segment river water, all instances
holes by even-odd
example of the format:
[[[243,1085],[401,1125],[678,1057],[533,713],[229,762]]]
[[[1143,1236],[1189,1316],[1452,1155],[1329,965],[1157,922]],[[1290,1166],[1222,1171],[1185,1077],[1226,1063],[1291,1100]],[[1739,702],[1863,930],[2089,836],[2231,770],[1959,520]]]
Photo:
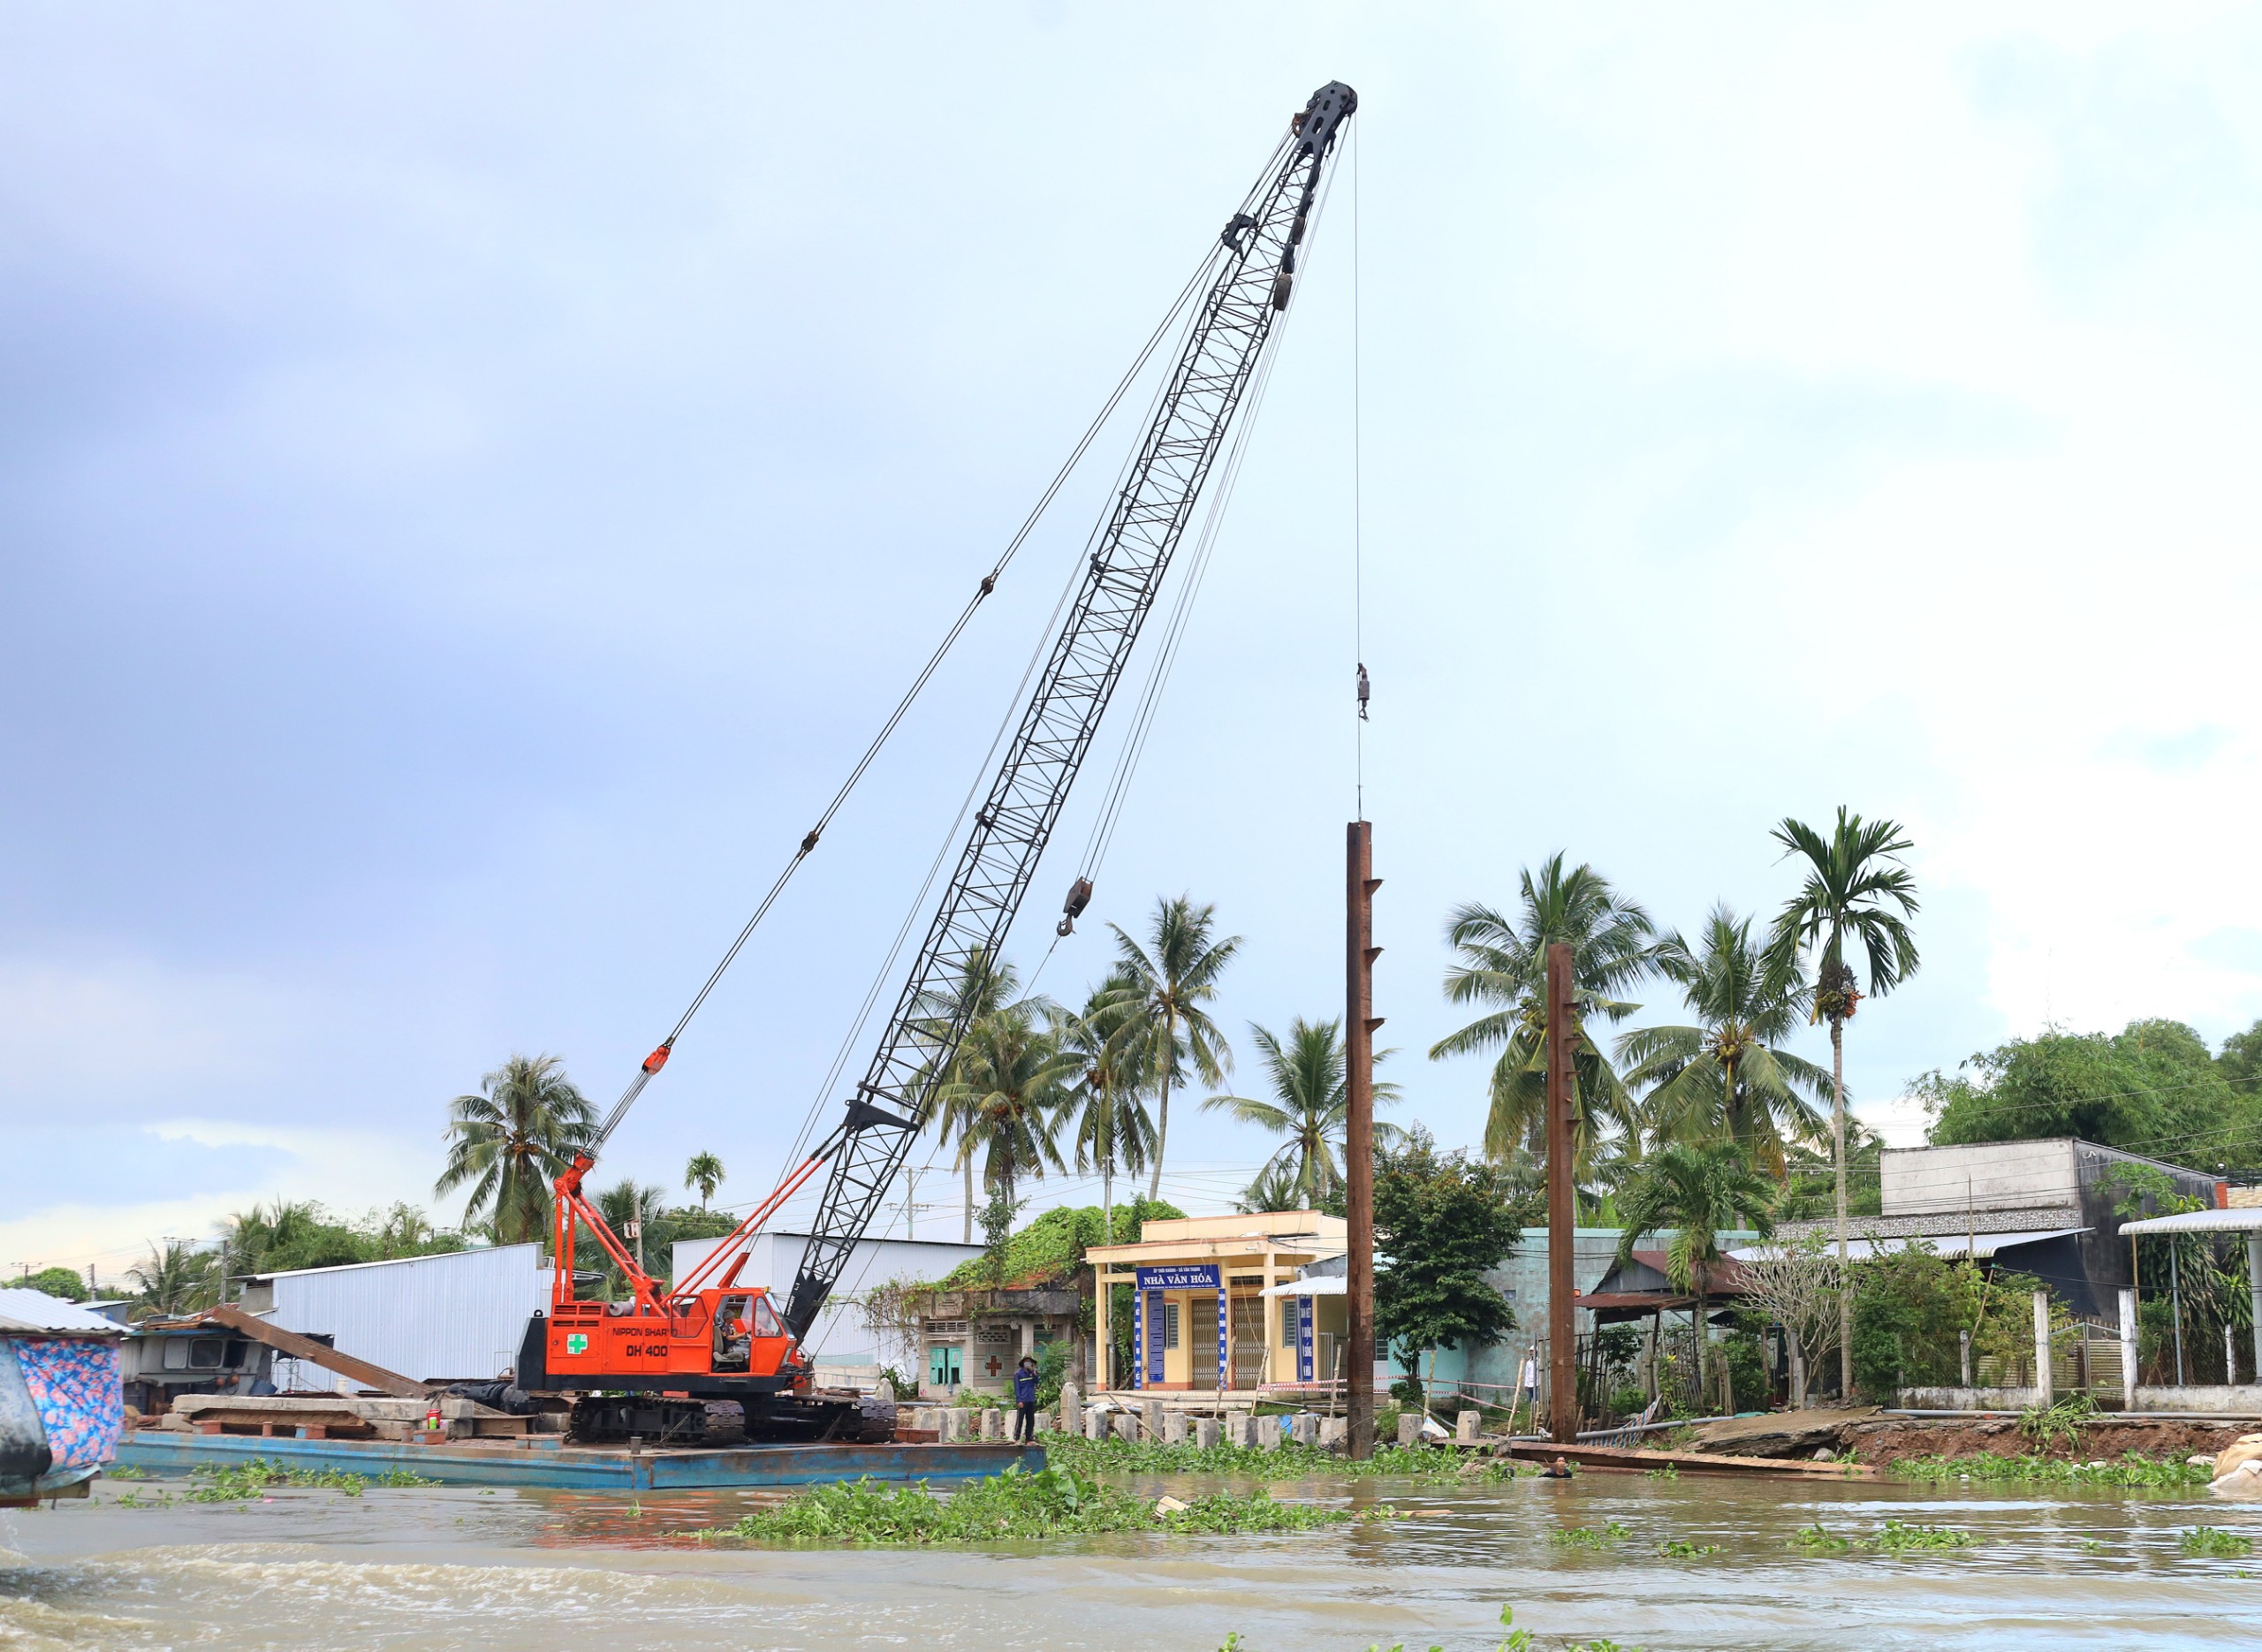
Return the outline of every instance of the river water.
[[[153,1498],[164,1485],[103,1482],[90,1503],[0,1513],[0,1652],[177,1648],[524,1652],[753,1652],[756,1648],[1211,1652],[1233,1631],[1250,1652],[1361,1652],[1371,1644],[1492,1648],[1504,1602],[1545,1647],[1597,1637],[1650,1648],[2147,1648],[2262,1647],[2262,1506],[2212,1503],[2203,1492],[2023,1491],[1591,1474],[1567,1483],[1531,1479],[1469,1489],[1386,1481],[1283,1481],[1275,1495],[1344,1504],[1387,1500],[1409,1518],[1293,1536],[1087,1540],[985,1551],[763,1550],[689,1545],[681,1532],[731,1519],[760,1499],[742,1493],[649,1497],[469,1489],[283,1490],[251,1504],[121,1506],[119,1493]],[[1801,1555],[1785,1541],[1809,1521],[1860,1538],[1890,1517],[1970,1530],[1977,1544],[1955,1553]],[[2204,1521],[2258,1540],[2250,1559],[2181,1558],[2179,1533]],[[1602,1550],[1562,1547],[1549,1534],[1617,1521],[1629,1533]],[[1662,1557],[1656,1545],[1671,1539],[1719,1547],[1702,1559]],[[1153,1489],[1210,1489],[1181,1476]]]

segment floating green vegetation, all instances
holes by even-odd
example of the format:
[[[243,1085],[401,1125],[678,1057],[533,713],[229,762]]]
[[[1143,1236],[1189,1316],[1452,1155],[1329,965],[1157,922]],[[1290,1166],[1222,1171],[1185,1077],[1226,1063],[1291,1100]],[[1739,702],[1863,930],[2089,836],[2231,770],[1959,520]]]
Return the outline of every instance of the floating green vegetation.
[[[338,1490],[349,1497],[360,1497],[368,1486],[401,1487],[433,1486],[440,1483],[406,1470],[391,1470],[373,1476],[332,1469],[315,1470],[292,1467],[282,1463],[254,1458],[237,1466],[200,1466],[192,1472],[193,1489],[184,1494],[186,1501],[209,1503],[251,1500],[277,1487],[315,1487]]]
[[[1496,1652],[1536,1652],[1536,1642],[1531,1629],[1514,1627],[1512,1605],[1503,1604],[1499,1620],[1510,1632],[1496,1647]],[[1640,1647],[1624,1646],[1605,1638],[1566,1644],[1561,1652],[1644,1652]],[[1235,1631],[1228,1633],[1218,1652],[1254,1652]],[[1388,1652],[1408,1652],[1404,1642],[1399,1641]],[[1378,1643],[1370,1645],[1366,1652],[1385,1652]],[[1428,1652],[1444,1652],[1442,1648],[1432,1644]]]
[[[1549,1541],[1557,1546],[1598,1549],[1629,1536],[1631,1530],[1619,1522],[1613,1520],[1599,1528],[1575,1527],[1559,1530],[1549,1534]]]
[[[1042,1439],[1048,1464],[1089,1476],[1119,1473],[1192,1473],[1284,1478],[1325,1475],[1398,1477],[1470,1483],[1494,1483],[1516,1477],[1516,1466],[1507,1459],[1477,1454],[1458,1455],[1447,1449],[1390,1444],[1377,1447],[1372,1458],[1363,1462],[1310,1446],[1286,1443],[1279,1447],[1249,1447],[1221,1444],[1205,1448],[1190,1440],[1174,1444],[1114,1438],[1096,1442],[1072,1436],[1051,1435]]]
[[[2212,1468],[2176,1459],[2150,1458],[2132,1451],[2114,1460],[2096,1459],[2085,1461],[2026,1455],[2014,1457],[1980,1456],[1967,1458],[1921,1457],[1901,1459],[1892,1469],[1896,1475],[1917,1481],[1935,1482],[1954,1480],[2104,1484],[2133,1487],[2175,1487],[2207,1483],[2213,1477]]]
[[[1704,1557],[1717,1552],[1718,1545],[1708,1543],[1697,1543],[1684,1540],[1666,1540],[1658,1543],[1656,1550],[1660,1557],[1677,1558],[1693,1558]]]
[[[1958,1528],[1906,1523],[1896,1518],[1888,1518],[1872,1541],[1874,1547],[1886,1552],[1952,1550],[1972,1546],[1975,1540],[1970,1532]]]
[[[133,1466],[110,1466],[102,1469],[102,1476],[107,1479],[121,1481],[141,1481],[150,1478],[148,1471]]]
[[[2251,1553],[2254,1546],[2251,1539],[2240,1534],[2203,1524],[2182,1533],[2179,1546],[2181,1554],[2188,1557],[2242,1557]]]
[[[1661,1481],[1677,1481],[1680,1476],[1680,1472],[1674,1464],[1667,1463],[1659,1467],[1643,1471],[1645,1478]]]
[[[1810,1553],[1829,1553],[1842,1552],[1851,1548],[1852,1540],[1829,1530],[1817,1522],[1798,1529],[1787,1542],[1787,1546]]]
[[[1073,1469],[1055,1465],[1032,1475],[1015,1464],[998,1475],[977,1480],[937,1497],[924,1484],[888,1486],[867,1480],[815,1485],[778,1505],[752,1512],[733,1525],[694,1534],[700,1538],[776,1542],[918,1544],[983,1542],[1135,1531],[1202,1534],[1302,1531],[1331,1526],[1358,1519],[1390,1519],[1396,1512],[1386,1506],[1358,1516],[1349,1511],[1275,1501],[1261,1489],[1252,1494],[1217,1493],[1177,1504],[1174,1498],[1158,1504],[1096,1482]]]

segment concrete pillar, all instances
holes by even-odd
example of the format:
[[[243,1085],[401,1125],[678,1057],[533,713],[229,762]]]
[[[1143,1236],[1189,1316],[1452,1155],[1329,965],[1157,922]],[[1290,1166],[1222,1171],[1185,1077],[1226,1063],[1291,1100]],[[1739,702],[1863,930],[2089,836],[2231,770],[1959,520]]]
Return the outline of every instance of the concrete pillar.
[[[1401,1412],[1397,1421],[1397,1444],[1401,1446],[1412,1446],[1419,1442],[1423,1416],[1418,1411]]]
[[[1002,1441],[1006,1438],[1006,1414],[998,1409],[988,1408],[980,1413],[980,1436],[983,1440],[991,1442]]]
[[[1339,1451],[1346,1449],[1347,1443],[1348,1419],[1345,1417],[1330,1416],[1320,1420],[1318,1443],[1322,1450]]]
[[[1082,1398],[1080,1388],[1074,1383],[1066,1383],[1062,1387],[1059,1402],[1060,1433],[1068,1434],[1076,1433],[1075,1420],[1081,1417],[1082,1407]]]
[[[1163,1419],[1160,1437],[1164,1444],[1178,1444],[1185,1442],[1188,1433],[1188,1420],[1183,1413],[1173,1411],[1165,1413]]]
[[[2124,1386],[2123,1410],[2135,1410],[2138,1376],[2137,1297],[2135,1288],[2123,1288],[2119,1291],[2119,1308],[2121,1357]]]
[[[953,1407],[945,1410],[941,1437],[945,1442],[962,1443],[975,1436],[974,1413],[970,1409]]]
[[[1092,1406],[1083,1413],[1083,1433],[1088,1441],[1099,1442],[1106,1438],[1108,1413],[1106,1410],[1098,1406]]]
[[[1266,1449],[1277,1449],[1287,1442],[1290,1418],[1279,1415],[1266,1415],[1257,1419],[1259,1444]]]
[[[1113,1420],[1116,1436],[1128,1443],[1135,1443],[1140,1439],[1142,1433],[1139,1419],[1135,1413],[1126,1411],[1114,1413]]]
[[[1316,1413],[1300,1413],[1294,1417],[1294,1438],[1296,1444],[1316,1449],[1318,1444],[1318,1431],[1320,1420]]]
[[[1960,1374],[1961,1386],[1967,1390],[1973,1386],[1973,1378],[1971,1352],[1971,1331],[1968,1329],[1959,1329]]]
[[[2036,1381],[2038,1405],[2046,1410],[2053,1404],[2053,1376],[2050,1332],[2049,1294],[2046,1287],[2033,1292],[2033,1316],[2036,1357]]]
[[[1220,1444],[1221,1428],[1218,1420],[1212,1418],[1197,1419],[1195,1427],[1195,1440],[1197,1449],[1207,1451]]]
[[[1258,1421],[1253,1413],[1236,1413],[1226,1420],[1226,1435],[1231,1444],[1240,1449],[1254,1449],[1258,1444]]]
[[[1149,1398],[1143,1403],[1142,1437],[1156,1441],[1162,1438],[1165,1406],[1159,1398]]]
[[[2250,1297],[2252,1308],[2252,1335],[2257,1383],[2262,1383],[2262,1232],[2251,1232],[2246,1240]]]
[[[1463,1410],[1456,1416],[1454,1438],[1459,1442],[1474,1442],[1478,1438],[1482,1420],[1481,1413],[1475,1410]]]

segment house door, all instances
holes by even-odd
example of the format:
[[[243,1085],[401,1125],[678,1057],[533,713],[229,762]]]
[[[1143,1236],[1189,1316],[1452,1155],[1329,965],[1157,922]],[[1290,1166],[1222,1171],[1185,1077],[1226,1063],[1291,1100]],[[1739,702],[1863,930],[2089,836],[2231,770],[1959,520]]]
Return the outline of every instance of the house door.
[[[1263,1299],[1253,1293],[1232,1295],[1230,1299],[1230,1343],[1232,1353],[1231,1387],[1238,1391],[1255,1390],[1264,1376],[1265,1326]]]
[[[953,1391],[962,1384],[962,1368],[963,1350],[961,1345],[930,1345],[929,1379],[930,1386]]]

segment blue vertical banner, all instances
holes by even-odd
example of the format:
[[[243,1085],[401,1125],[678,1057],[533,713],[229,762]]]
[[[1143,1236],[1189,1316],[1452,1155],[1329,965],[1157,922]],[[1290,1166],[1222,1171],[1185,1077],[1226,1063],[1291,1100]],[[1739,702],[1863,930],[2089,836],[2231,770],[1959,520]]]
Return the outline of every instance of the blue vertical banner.
[[[1146,1292],[1135,1289],[1133,1302],[1132,1369],[1129,1375],[1131,1385],[1135,1390],[1142,1386],[1143,1360],[1142,1355],[1144,1345],[1144,1307]]]
[[[1143,1386],[1158,1386],[1165,1382],[1167,1315],[1162,1293],[1158,1292],[1151,1294],[1146,1308],[1145,1367]]]
[[[1308,1383],[1314,1380],[1315,1347],[1315,1299],[1309,1296],[1301,1296],[1295,1299],[1297,1305],[1297,1360],[1298,1381]]]
[[[1222,1391],[1230,1388],[1230,1355],[1227,1315],[1227,1294],[1222,1284],[1217,1295],[1218,1309],[1218,1388]]]

